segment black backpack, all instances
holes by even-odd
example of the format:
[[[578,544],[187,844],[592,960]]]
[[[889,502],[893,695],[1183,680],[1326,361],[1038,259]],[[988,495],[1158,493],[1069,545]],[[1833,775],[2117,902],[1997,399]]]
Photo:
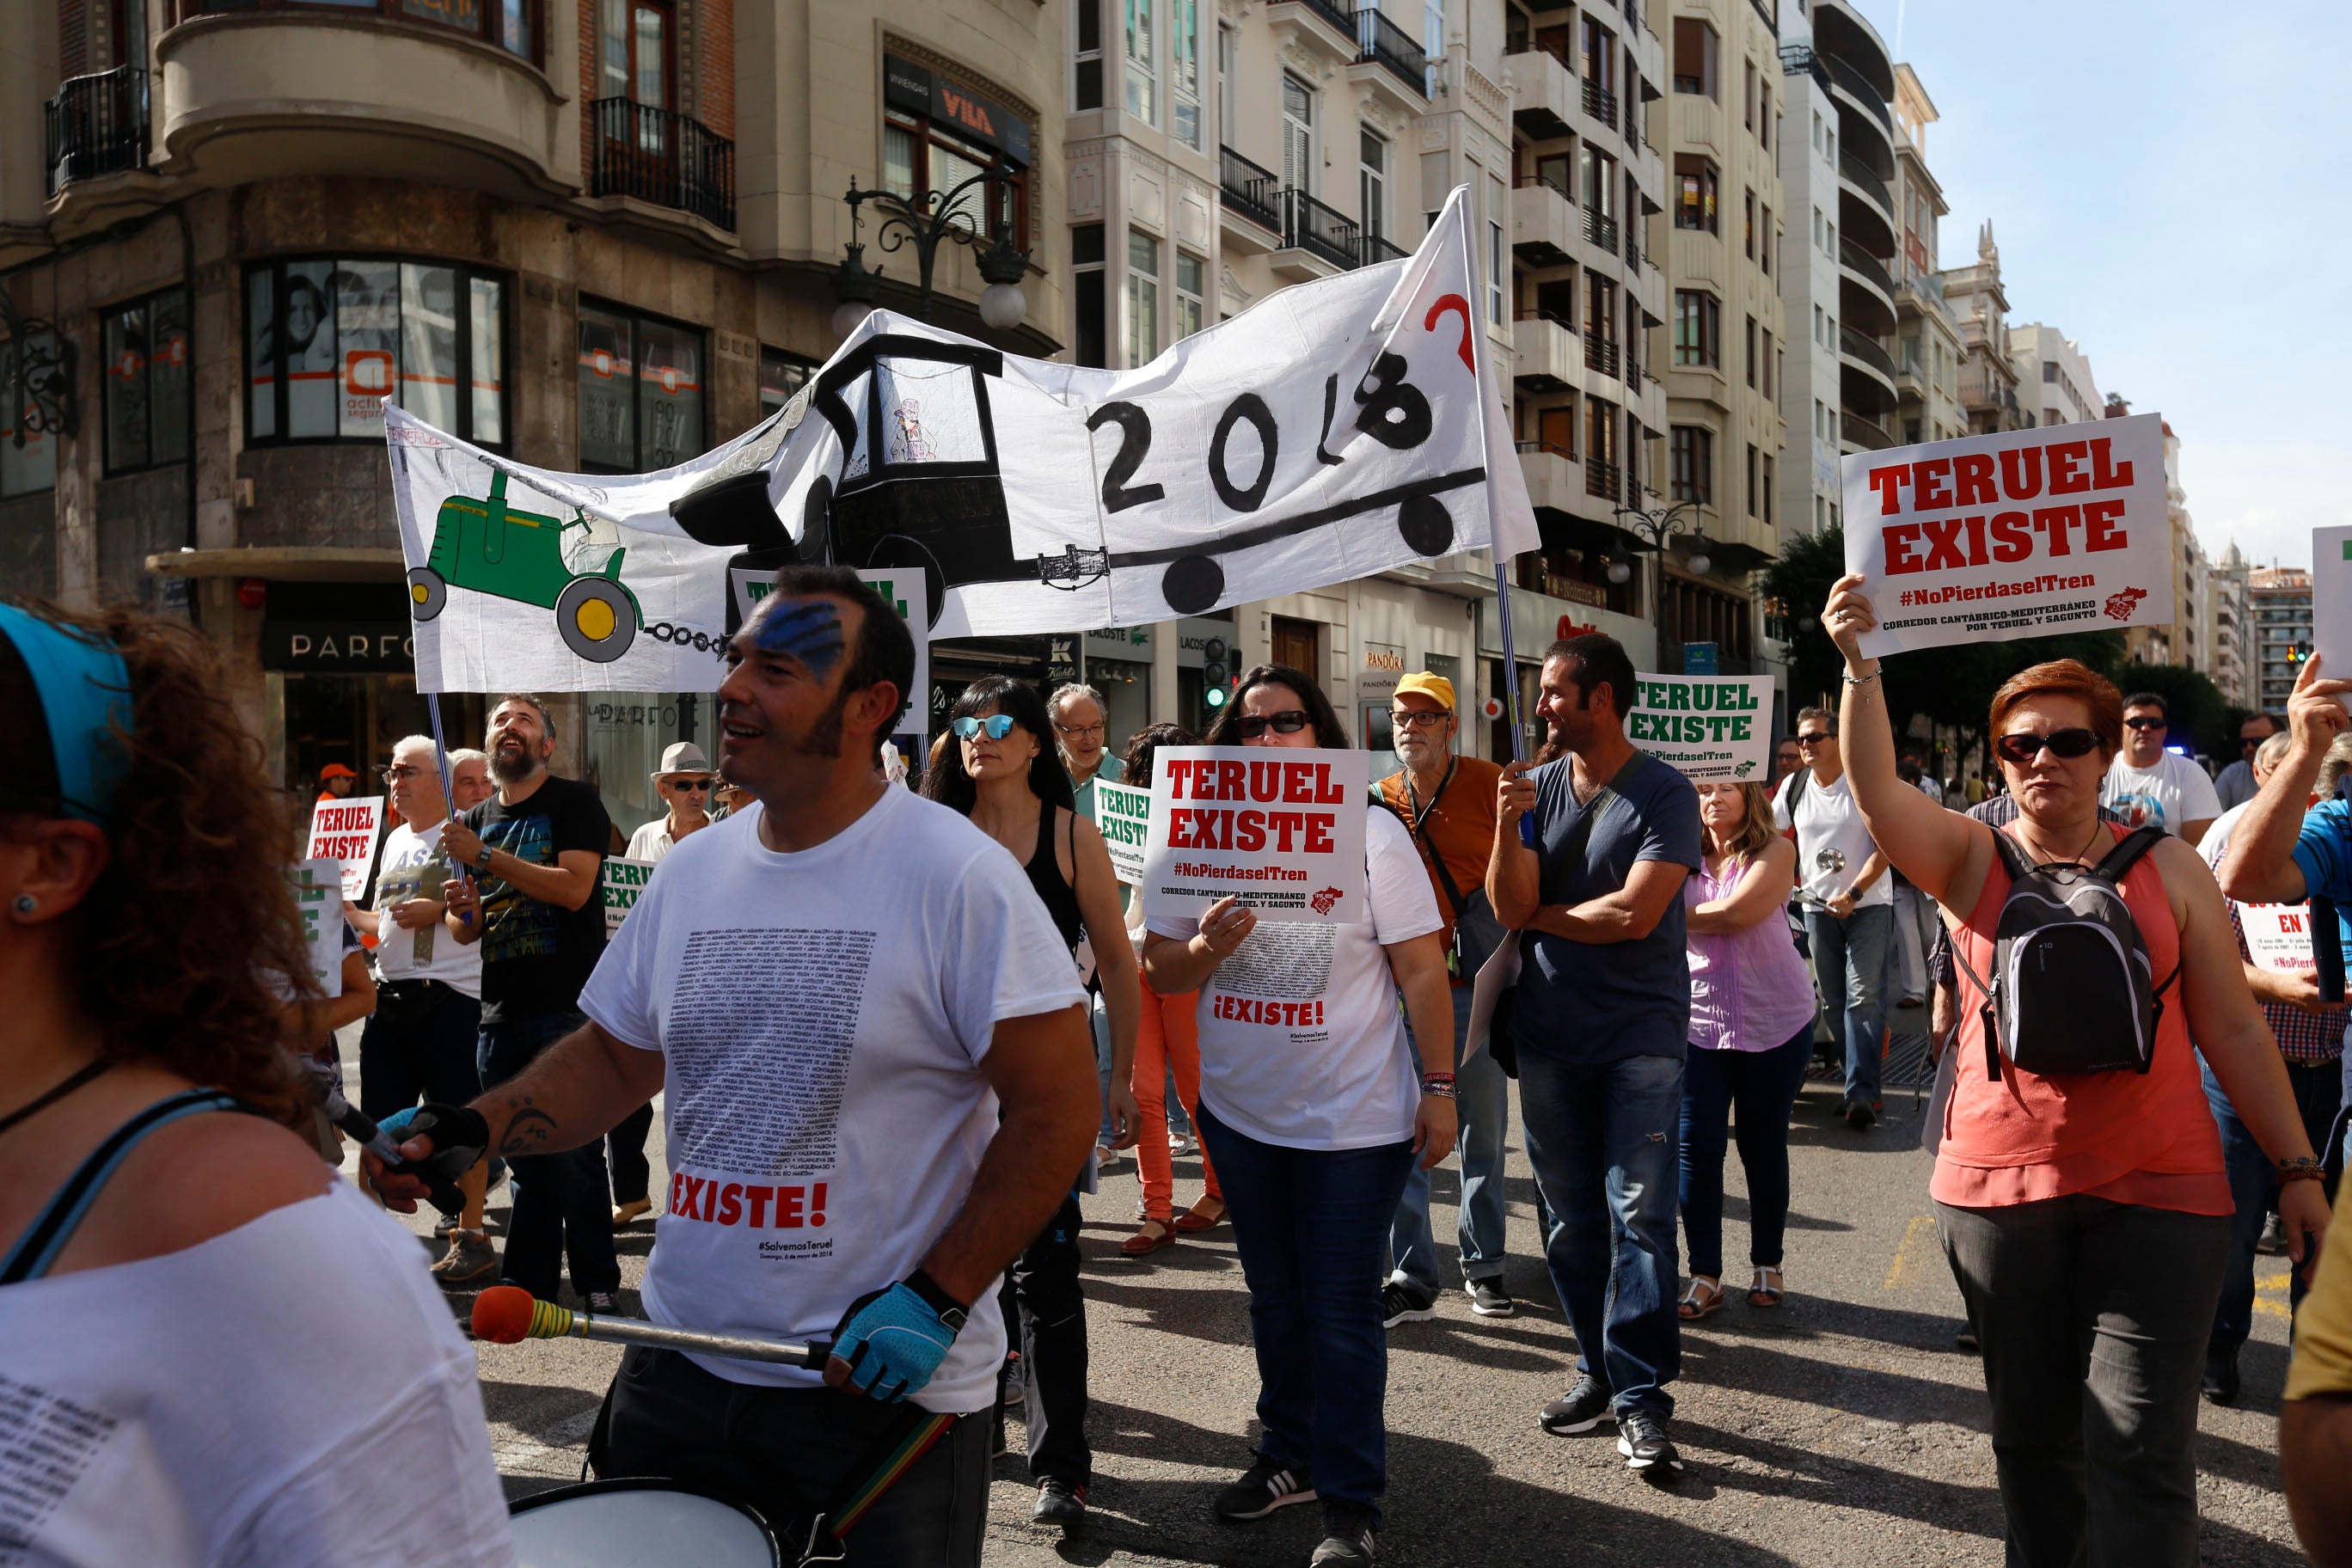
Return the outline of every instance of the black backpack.
[[[2149,1069],[2165,993],[2179,973],[2179,964],[2161,984],[2152,984],[2152,962],[2119,886],[2132,867],[2165,836],[2153,826],[2137,829],[2117,842],[2095,868],[2061,864],[2035,866],[2008,834],[1995,828],[1994,840],[2012,883],[1996,924],[1994,981],[1990,986],[1970,969],[1956,942],[1951,948],[1958,965],[1982,994],[1988,1076],[2000,1079],[2002,1059],[2036,1075]]]

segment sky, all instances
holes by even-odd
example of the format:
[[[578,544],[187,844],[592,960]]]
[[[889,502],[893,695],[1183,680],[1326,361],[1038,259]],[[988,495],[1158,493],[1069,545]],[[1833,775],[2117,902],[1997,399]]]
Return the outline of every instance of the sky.
[[[2332,0],[2253,5],[2110,0],[1859,0],[1895,60],[1910,63],[1941,115],[1925,132],[1927,162],[1950,204],[1937,237],[1944,268],[1971,264],[1981,223],[1992,220],[2012,324],[2038,321],[2059,329],[2088,356],[2100,395],[2119,391],[2138,413],[2162,413],[2181,442],[2181,481],[2201,543],[2217,560],[2233,537],[2251,563],[2308,566],[2310,528],[2352,521],[2352,419],[2346,389],[2352,374],[2352,206],[2344,197],[2343,157],[2352,143],[2352,8]]]

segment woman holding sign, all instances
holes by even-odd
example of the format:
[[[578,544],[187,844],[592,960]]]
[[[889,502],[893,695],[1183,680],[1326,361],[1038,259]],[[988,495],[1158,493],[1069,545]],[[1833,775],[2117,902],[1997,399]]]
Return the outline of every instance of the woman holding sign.
[[[1368,917],[1353,923],[1259,920],[1234,898],[1219,900],[1197,918],[1149,919],[1143,964],[1152,987],[1165,995],[1200,989],[1201,1089],[1196,1125],[1221,1173],[1249,1290],[1264,1436],[1255,1462],[1215,1500],[1226,1521],[1256,1520],[1286,1505],[1321,1499],[1325,1531],[1314,1564],[1370,1564],[1385,1478],[1384,1394],[1387,1356],[1380,1289],[1388,1273],[1387,1231],[1415,1156],[1424,1170],[1443,1162],[1455,1140],[1452,1011],[1436,899],[1409,835],[1395,816],[1353,788],[1347,798],[1366,812]],[[1209,745],[1346,750],[1347,735],[1313,679],[1284,666],[1252,668],[1208,735]],[[1417,1079],[1396,998],[1400,990],[1425,1057]]]
[[[1004,677],[990,677],[968,686],[950,711],[948,745],[922,783],[924,795],[963,814],[1020,861],[1089,984],[1099,979],[1111,1029],[1113,1063],[1109,1109],[1117,1148],[1137,1142],[1138,1118],[1129,1081],[1140,1005],[1137,956],[1127,937],[1111,859],[1095,824],[1073,811],[1073,791],[1057,756],[1045,705],[1034,688]],[[1086,1436],[1087,1344],[1078,1246],[1082,1218],[1074,1184],[1061,1209],[1006,1273],[1007,1289],[1019,1317],[1022,1389],[1032,1473],[1040,1489],[1033,1517],[1039,1522],[1069,1526],[1084,1517],[1092,1457]]]
[[[1752,1279],[1745,1298],[1752,1308],[1775,1309],[1783,1301],[1782,1240],[1789,1204],[1788,1121],[1810,1056],[1816,1004],[1810,975],[1789,934],[1786,909],[1795,886],[1795,846],[1775,832],[1771,797],[1754,781],[1696,785],[1706,838],[1704,867],[1684,887],[1691,987],[1691,1016],[1681,1112],[1680,1200],[1692,1281],[1677,1310],[1685,1321],[1704,1318],[1722,1307],[1722,1170],[1735,1102],[1740,1156],[1749,1192]]]
[[[1961,973],[1958,1070],[1947,1109],[1930,1189],[1948,1257],[1980,1339],[2011,1563],[2189,1567],[2198,1561],[2194,1450],[2199,1387],[2223,1273],[2234,1203],[2196,1063],[2200,1054],[2277,1169],[2291,1257],[2310,1259],[2329,1219],[2320,1178],[2284,1068],[2241,969],[2225,903],[2210,871],[2185,841],[2101,820],[2098,790],[2121,741],[2122,702],[2113,684],[2071,659],[2024,668],[1994,695],[1988,728],[2019,817],[2000,829],[1944,809],[1898,779],[1879,661],[1860,648],[1878,619],[1855,574],[1835,584],[1822,620],[1845,660],[1842,723],[1853,795],[1889,862],[1941,904]]]

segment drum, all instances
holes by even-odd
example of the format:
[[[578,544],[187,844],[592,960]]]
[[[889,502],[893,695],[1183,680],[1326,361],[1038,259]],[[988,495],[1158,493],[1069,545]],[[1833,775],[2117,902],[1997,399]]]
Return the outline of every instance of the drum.
[[[532,1495],[511,1505],[511,1526],[520,1568],[667,1568],[683,1563],[703,1568],[782,1568],[783,1558],[773,1531],[757,1510],[728,1499],[657,1478],[621,1478],[572,1485]]]

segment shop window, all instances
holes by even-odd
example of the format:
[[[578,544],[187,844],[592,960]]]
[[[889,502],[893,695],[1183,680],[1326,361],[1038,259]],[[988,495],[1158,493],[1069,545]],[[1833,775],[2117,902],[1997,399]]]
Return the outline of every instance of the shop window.
[[[57,437],[47,427],[36,402],[28,398],[24,407],[11,411],[0,403],[0,497],[12,497],[54,489],[57,470]],[[14,388],[16,374],[16,346],[11,342],[0,342],[0,388]],[[35,343],[37,360],[52,357],[56,350],[55,334],[44,331]]]
[[[923,192],[946,194],[976,176],[992,176],[959,195],[950,210],[975,232],[1028,238],[1031,127],[988,95],[892,56],[885,60],[888,75],[883,142],[883,188],[922,206]]]
[[[437,427],[485,447],[504,447],[508,441],[503,279],[447,264],[381,258],[284,259],[247,272],[247,444],[332,439],[382,440],[383,397]]]
[[[323,12],[343,16],[370,14],[444,27],[481,39],[527,60],[537,61],[541,22],[538,0],[177,0],[173,19],[183,21],[200,15],[247,13],[257,9]]]
[[[105,471],[118,473],[186,460],[188,454],[190,374],[187,294],[176,287],[107,310],[103,315],[105,446]]]
[[[813,378],[821,362],[762,344],[760,353],[760,397],[762,419],[781,409]]]
[[[700,331],[583,302],[579,310],[578,358],[580,460],[583,471],[633,473],[655,471],[679,464],[705,450],[704,342]]]

